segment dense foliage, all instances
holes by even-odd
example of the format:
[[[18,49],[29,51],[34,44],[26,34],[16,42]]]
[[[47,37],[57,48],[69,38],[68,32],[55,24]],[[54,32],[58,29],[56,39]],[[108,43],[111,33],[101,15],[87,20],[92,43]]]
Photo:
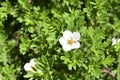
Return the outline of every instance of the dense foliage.
[[[118,40],[115,45],[112,45],[112,38],[120,39],[120,0],[0,0],[0,80],[120,80],[120,44]],[[65,30],[68,30],[72,32],[80,32],[80,37],[79,41],[80,45],[80,48],[69,50],[71,51],[64,51],[59,41],[60,38]],[[35,61],[35,65],[32,71],[26,71],[23,66],[30,61],[33,57]]]

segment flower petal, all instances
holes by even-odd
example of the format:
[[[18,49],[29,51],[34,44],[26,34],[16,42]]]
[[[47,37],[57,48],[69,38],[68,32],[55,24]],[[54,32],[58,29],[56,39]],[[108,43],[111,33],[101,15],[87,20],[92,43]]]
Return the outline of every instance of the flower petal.
[[[74,40],[76,41],[80,39],[80,33],[78,32],[73,32]]]
[[[67,41],[63,38],[65,37],[61,37],[59,40],[60,44],[63,45],[67,43]]]
[[[70,40],[68,39],[74,38],[73,35],[73,33],[71,31],[67,30],[63,32],[63,36],[65,40]]]
[[[115,45],[116,43],[116,39],[114,37],[112,40],[112,45]]]
[[[30,64],[32,67],[35,66],[35,62],[34,59],[31,59],[30,62]]]
[[[30,63],[26,63],[24,66],[25,71],[31,71],[32,69],[31,64]]]
[[[73,48],[71,46],[66,44],[67,45],[63,45],[62,47],[64,51],[69,51]]]
[[[72,46],[72,49],[76,48],[80,48],[80,43],[76,41]]]

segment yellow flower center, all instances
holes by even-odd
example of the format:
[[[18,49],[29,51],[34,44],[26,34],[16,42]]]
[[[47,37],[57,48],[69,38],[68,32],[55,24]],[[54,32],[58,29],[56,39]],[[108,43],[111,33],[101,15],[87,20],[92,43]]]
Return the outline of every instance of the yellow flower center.
[[[69,39],[71,40],[68,40],[68,44],[71,45],[74,43],[73,39]]]

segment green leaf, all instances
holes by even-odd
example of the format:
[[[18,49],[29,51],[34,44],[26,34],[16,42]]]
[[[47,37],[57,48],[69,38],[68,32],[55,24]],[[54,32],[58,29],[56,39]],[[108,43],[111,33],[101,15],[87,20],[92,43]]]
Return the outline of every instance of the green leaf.
[[[107,66],[112,65],[112,63],[116,60],[110,56],[107,56],[106,58],[102,60],[102,64],[106,67],[109,67]]]

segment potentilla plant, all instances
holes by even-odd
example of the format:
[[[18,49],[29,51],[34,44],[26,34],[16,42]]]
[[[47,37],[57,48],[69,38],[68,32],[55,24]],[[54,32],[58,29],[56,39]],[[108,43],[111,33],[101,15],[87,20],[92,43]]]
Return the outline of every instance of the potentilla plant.
[[[17,0],[0,0],[0,80],[19,80],[23,79],[28,80],[120,80],[120,22],[120,0]]]

